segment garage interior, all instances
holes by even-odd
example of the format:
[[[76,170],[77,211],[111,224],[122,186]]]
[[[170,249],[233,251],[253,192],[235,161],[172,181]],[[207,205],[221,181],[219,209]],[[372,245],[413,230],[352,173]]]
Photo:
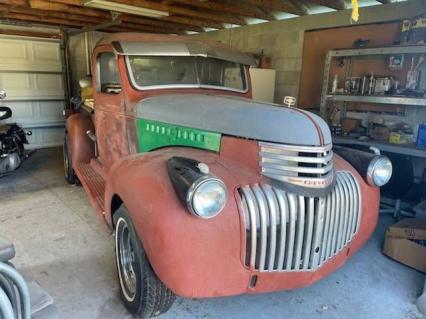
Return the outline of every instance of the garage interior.
[[[382,190],[378,223],[371,237],[361,249],[334,273],[306,287],[282,291],[203,299],[177,297],[172,308],[160,318],[383,318],[426,318],[425,286],[426,254],[426,61],[426,0],[351,0],[234,0],[0,0],[0,90],[7,92],[0,105],[12,108],[13,116],[0,122],[0,126],[15,122],[31,134],[25,147],[30,155],[17,169],[0,175],[0,237],[13,243],[16,255],[10,260],[31,287],[36,286],[39,294],[32,294],[33,318],[133,318],[121,301],[114,246],[114,236],[106,232],[80,184],[69,185],[64,177],[63,145],[66,120],[76,109],[77,98],[83,95],[82,80],[92,76],[93,53],[100,39],[119,32],[137,32],[176,36],[219,44],[236,49],[254,58],[257,65],[249,67],[253,99],[283,108],[295,107],[317,114],[329,125],[334,145],[384,154],[393,162],[393,177]],[[81,107],[96,108],[96,97]],[[301,128],[296,134],[309,134]],[[399,226],[408,221],[410,226]],[[41,291],[49,295],[40,297]]]

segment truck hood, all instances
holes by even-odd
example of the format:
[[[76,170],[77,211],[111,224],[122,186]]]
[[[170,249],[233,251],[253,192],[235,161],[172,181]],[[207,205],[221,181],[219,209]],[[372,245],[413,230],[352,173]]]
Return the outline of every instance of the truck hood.
[[[295,108],[290,108],[279,105],[259,102],[252,100],[238,97],[204,94],[168,94],[142,99],[137,106],[137,116],[140,118],[213,132],[246,138],[278,143],[317,146],[331,144],[331,136],[330,131],[325,121],[315,114]]]

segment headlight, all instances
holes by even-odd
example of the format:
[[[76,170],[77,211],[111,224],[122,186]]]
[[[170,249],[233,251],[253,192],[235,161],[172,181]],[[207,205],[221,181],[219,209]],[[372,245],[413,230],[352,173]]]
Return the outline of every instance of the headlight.
[[[226,204],[228,196],[225,184],[218,178],[211,174],[208,165],[200,162],[193,159],[181,157],[173,157],[167,160],[168,173],[176,193],[182,204],[186,205],[189,211],[195,216],[206,219],[216,216],[222,211]]]
[[[370,163],[367,170],[367,180],[370,185],[378,186],[379,187],[385,185],[390,179],[392,175],[392,163],[387,157],[383,156],[376,156]]]
[[[220,213],[224,207],[227,201],[227,191],[226,187],[222,181],[214,177],[208,176],[199,179],[189,188],[187,195],[187,205],[192,214],[205,219],[214,217]]]

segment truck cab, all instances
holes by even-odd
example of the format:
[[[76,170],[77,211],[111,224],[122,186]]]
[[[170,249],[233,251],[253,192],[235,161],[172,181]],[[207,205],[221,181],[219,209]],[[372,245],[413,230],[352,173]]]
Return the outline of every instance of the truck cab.
[[[65,177],[71,183],[80,182],[106,230],[115,234],[117,265],[122,300],[131,313],[143,317],[151,317],[167,311],[172,304],[175,295],[198,298],[265,292],[302,287],[311,284],[338,269],[362,246],[372,233],[377,221],[380,196],[379,188],[389,180],[392,170],[389,160],[383,156],[342,148],[333,148],[329,126],[318,116],[305,110],[252,101],[249,68],[256,61],[250,56],[221,45],[191,40],[185,37],[118,33],[101,40],[93,52],[93,100],[88,99],[85,106],[67,119],[64,147]]]

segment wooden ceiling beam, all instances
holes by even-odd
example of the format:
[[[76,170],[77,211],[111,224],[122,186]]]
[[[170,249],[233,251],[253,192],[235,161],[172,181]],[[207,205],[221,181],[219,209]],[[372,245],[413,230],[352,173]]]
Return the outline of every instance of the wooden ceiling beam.
[[[62,38],[60,34],[47,33],[43,32],[36,32],[24,30],[0,28],[0,34],[9,35],[23,36],[32,37],[45,38],[56,39],[60,39]]]
[[[33,9],[19,8],[13,8],[9,12],[24,14],[36,15],[42,18],[53,18],[74,20],[88,25],[88,20],[87,16],[66,13],[60,12],[56,12]],[[156,33],[157,31],[163,33],[174,33],[178,34],[183,33],[183,30],[179,30],[175,28],[170,28],[166,25],[157,25],[153,26],[144,24],[143,21],[138,21],[138,23],[134,23],[125,21],[123,21],[115,27],[118,31],[121,26],[124,32],[126,29],[137,30],[142,30],[151,32]],[[90,23],[99,24],[105,23],[111,21],[100,18],[94,17],[90,17]],[[5,6],[0,4],[0,11],[6,11]]]
[[[74,28],[78,28],[77,29],[89,26],[96,26],[96,23],[90,23],[88,26],[87,22],[83,22],[75,20],[70,20],[58,18],[48,17],[44,17],[40,20],[40,16],[34,15],[24,14],[9,12],[0,12],[0,19],[5,19],[8,21],[12,21],[27,22],[36,23],[40,25],[49,25],[62,26]],[[146,32],[159,33],[170,34],[170,31],[158,28],[153,28],[151,27],[132,24],[128,24],[124,23],[123,25],[111,27],[104,29],[109,31],[118,32],[128,31],[135,32]]]
[[[111,14],[107,12],[90,8],[75,6],[71,4],[76,2],[68,0],[57,1],[30,0],[30,4],[31,8],[36,9],[45,10],[55,12],[66,12],[70,14],[76,14],[92,18],[96,18],[111,19]],[[123,20],[133,23],[137,23],[147,25],[160,26],[165,26],[173,28],[177,31],[194,31],[198,32],[202,31],[201,27],[196,25],[186,24],[181,23],[173,21],[162,22],[157,19],[151,19],[143,17],[129,15],[127,14],[120,15]]]
[[[190,17],[185,17],[173,15],[159,19],[154,19],[152,20],[164,21],[177,24],[184,26],[192,26],[196,28],[196,30],[192,30],[189,28],[184,29],[186,30],[199,32],[204,31],[199,28],[209,27],[218,28],[222,28],[223,26],[215,21]],[[60,11],[75,13],[76,11],[82,13],[87,12],[86,16],[87,15],[94,16],[98,16],[100,13],[104,15],[106,14],[110,16],[108,12],[103,11],[85,7],[82,7],[82,0],[50,0],[49,2],[54,4],[53,8],[62,8]],[[37,0],[37,2],[30,1],[31,6],[37,6],[49,7],[44,3],[48,1],[41,0]],[[144,17],[136,16],[131,16],[136,19],[145,19]]]
[[[126,14],[119,16],[125,21],[132,23],[148,25],[162,27],[166,27],[172,29],[183,31],[189,31],[202,32],[203,30],[201,27],[188,24],[183,24],[165,21],[161,21],[157,19],[151,19],[143,17],[139,17]]]
[[[302,2],[298,0],[289,0],[290,3],[294,6],[302,13],[304,13],[301,15],[308,15],[309,13],[308,7]]]
[[[5,4],[12,6],[28,6],[28,4],[26,0],[4,0],[0,1],[0,3]]]
[[[57,18],[50,18],[46,17],[41,20],[39,16],[25,14],[6,12],[0,12],[0,19],[14,20],[17,21],[31,22],[39,24],[43,24],[59,26],[63,26],[81,28],[87,25],[83,23],[78,21],[73,20],[69,20]]]
[[[29,0],[30,7],[34,9],[38,9],[50,11],[62,12],[66,12],[76,14],[84,15],[92,17],[97,17],[107,19],[111,19],[111,16],[109,12],[99,10],[95,10],[90,8],[85,8],[74,6],[69,6],[69,5],[51,1],[39,0]]]
[[[114,0],[117,2],[121,3],[140,7],[168,12],[169,14],[173,14],[182,16],[186,16],[210,20],[222,23],[230,23],[240,25],[245,25],[246,23],[244,19],[227,15],[194,10],[156,2],[152,2],[145,0]]]
[[[208,1],[190,0],[170,0],[162,3],[169,4],[178,3],[213,11],[225,12],[241,16],[269,20],[270,16],[254,10],[251,10],[250,7],[244,6],[239,6],[217,2]]]
[[[222,24],[215,21],[203,19],[181,16],[174,15],[166,17],[165,17],[158,19],[162,21],[174,22],[184,24],[188,24],[196,26],[203,28],[211,28],[222,29],[223,25]]]
[[[337,10],[341,10],[348,9],[344,0],[308,0],[309,2],[323,6],[331,8]]]
[[[304,11],[299,8],[292,3],[286,0],[246,0],[247,3],[261,7],[270,9],[276,11],[289,13],[301,16],[306,14],[308,13]]]
[[[221,23],[230,23],[242,25],[245,24],[244,19],[215,13],[208,13],[166,4],[157,2],[153,2],[145,0],[114,0],[114,1],[125,4],[130,5],[156,10],[168,12],[170,14],[189,17],[198,18],[209,21],[213,21]],[[52,2],[60,3],[65,4],[76,6],[83,6],[83,0],[52,0]],[[83,8],[86,9],[87,7]]]

